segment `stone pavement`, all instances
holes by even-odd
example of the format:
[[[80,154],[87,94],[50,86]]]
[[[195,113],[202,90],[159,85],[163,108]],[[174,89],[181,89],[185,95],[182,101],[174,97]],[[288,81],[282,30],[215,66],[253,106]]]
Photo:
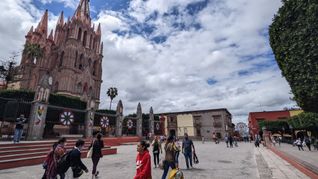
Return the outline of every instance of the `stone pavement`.
[[[297,146],[293,146],[290,144],[288,144],[282,143],[280,146],[278,145],[275,146],[275,148],[282,152],[291,158],[297,161],[303,165],[307,168],[316,172],[317,174],[318,172],[318,151],[313,149],[313,145],[311,148],[311,152],[307,147],[303,147],[305,151],[299,151]]]
[[[196,168],[189,170],[185,170],[184,156],[180,153],[180,167],[184,174],[186,179],[211,179],[215,178],[220,179],[229,179],[236,178],[241,179],[252,178],[288,178],[292,176],[295,178],[306,178],[306,176],[287,164],[269,150],[264,148],[255,148],[253,143],[239,143],[239,147],[227,148],[224,143],[216,144],[209,142],[203,144],[200,142],[195,142],[196,152],[201,163],[193,166]],[[135,169],[136,145],[125,145],[118,147],[118,154],[114,155],[104,156],[100,162],[98,168],[101,174],[99,178],[104,179],[131,179],[134,177]],[[39,164],[35,166],[4,170],[0,170],[0,178],[13,179],[21,178],[26,179],[39,179],[44,171]],[[157,168],[152,170],[153,179],[160,179],[163,171]],[[83,161],[91,171],[92,163],[90,159],[84,159]],[[81,178],[86,179],[91,178],[91,174],[84,174]],[[69,171],[66,178],[70,178],[71,172]]]
[[[261,147],[262,148],[255,148],[256,152],[256,156],[258,155],[262,155],[263,159],[266,161],[268,169],[270,170],[272,174],[270,177],[271,178],[284,179],[294,179],[299,178],[303,179],[310,178],[298,170],[296,169],[290,164],[284,160],[281,159],[281,158],[271,151],[265,148]],[[267,175],[266,177],[263,178],[267,178]]]

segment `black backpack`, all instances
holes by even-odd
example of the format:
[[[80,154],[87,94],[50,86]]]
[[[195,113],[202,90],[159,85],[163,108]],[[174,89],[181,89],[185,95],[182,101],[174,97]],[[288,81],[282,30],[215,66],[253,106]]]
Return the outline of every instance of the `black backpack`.
[[[73,150],[66,152],[57,163],[57,173],[60,174],[66,173],[66,172],[69,168],[71,164],[70,159],[70,155]]]

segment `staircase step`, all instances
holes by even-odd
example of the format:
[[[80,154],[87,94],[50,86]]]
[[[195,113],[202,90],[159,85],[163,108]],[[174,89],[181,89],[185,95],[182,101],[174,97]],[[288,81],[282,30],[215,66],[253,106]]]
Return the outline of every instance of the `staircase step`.
[[[38,156],[33,156],[21,158],[4,160],[0,161],[0,170],[6,169],[19,167],[26,166],[42,164],[46,157],[46,155],[42,155]],[[105,155],[117,154],[117,149],[115,148],[105,148],[101,150],[104,156]],[[84,158],[86,157],[88,151],[83,149],[81,157]]]
[[[37,147],[33,148],[23,149],[17,148],[9,150],[3,150],[5,151],[0,150],[0,157],[2,156],[9,155],[22,154],[26,154],[38,152],[44,152],[48,153],[52,148],[53,147]],[[68,145],[64,148],[66,148],[66,150],[70,150],[70,149],[74,148],[74,145]],[[85,151],[90,145],[90,144],[86,144],[84,147]],[[110,148],[109,146],[105,146],[105,148]]]

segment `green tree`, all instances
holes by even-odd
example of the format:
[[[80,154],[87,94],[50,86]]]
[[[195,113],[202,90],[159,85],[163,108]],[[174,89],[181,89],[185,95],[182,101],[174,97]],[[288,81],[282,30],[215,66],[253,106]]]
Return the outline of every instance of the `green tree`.
[[[13,55],[8,58],[10,59],[6,59],[0,60],[0,80],[2,80],[6,81],[6,86],[8,83],[8,81],[11,81],[14,75],[16,64],[16,59],[14,59],[18,56],[16,52],[14,52],[11,54]]]
[[[110,87],[107,92],[107,94],[110,98],[111,99],[110,104],[110,111],[111,109],[112,100],[118,95],[117,88],[115,87]]]
[[[282,74],[288,82],[294,95],[294,99],[300,107],[306,111],[313,112],[318,112],[318,35],[318,0],[283,0],[283,5],[275,16],[269,30],[270,40],[270,44],[273,50],[278,65],[282,72]]]
[[[298,115],[291,117],[289,121],[288,119],[289,126],[290,125],[294,128],[308,128],[312,126],[318,126],[318,114],[316,113],[307,112],[303,112]]]
[[[30,58],[33,60],[33,63],[36,63],[36,61],[38,58],[42,58],[43,56],[43,49],[39,46],[41,45],[37,44],[26,43],[24,47],[23,53],[24,53]]]

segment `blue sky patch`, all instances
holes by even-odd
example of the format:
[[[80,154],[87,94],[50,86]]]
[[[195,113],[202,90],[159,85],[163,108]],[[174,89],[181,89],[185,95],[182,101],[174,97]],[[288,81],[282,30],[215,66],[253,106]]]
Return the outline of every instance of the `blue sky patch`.
[[[212,85],[216,84],[218,81],[211,78],[209,78],[206,82],[208,83],[206,84]]]
[[[188,13],[191,15],[194,15],[198,13],[206,7],[207,7],[209,0],[204,0],[199,2],[188,4],[186,8]]]

